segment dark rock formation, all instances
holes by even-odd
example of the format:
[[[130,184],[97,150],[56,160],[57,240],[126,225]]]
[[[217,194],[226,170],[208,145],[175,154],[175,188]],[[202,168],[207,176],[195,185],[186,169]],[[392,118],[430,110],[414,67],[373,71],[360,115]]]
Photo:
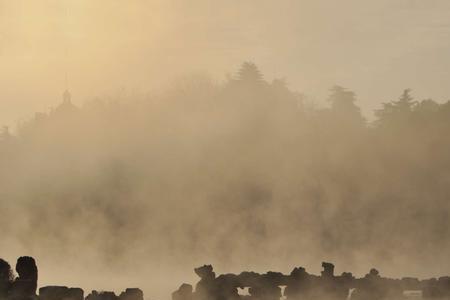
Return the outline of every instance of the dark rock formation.
[[[18,278],[15,279],[12,285],[10,290],[9,297],[14,300],[25,300],[34,299],[36,296],[37,285],[38,275],[38,270],[34,258],[27,256],[23,256],[18,259],[16,266],[16,271],[18,274]]]
[[[13,272],[9,263],[2,259],[0,259],[0,299],[4,299],[8,297],[8,295],[10,292],[12,284],[14,279]]]
[[[46,286],[48,287],[43,287],[39,289],[39,300],[63,300],[61,299],[68,300],[83,300],[84,298],[84,293],[82,289],[78,288],[70,288],[63,286]]]

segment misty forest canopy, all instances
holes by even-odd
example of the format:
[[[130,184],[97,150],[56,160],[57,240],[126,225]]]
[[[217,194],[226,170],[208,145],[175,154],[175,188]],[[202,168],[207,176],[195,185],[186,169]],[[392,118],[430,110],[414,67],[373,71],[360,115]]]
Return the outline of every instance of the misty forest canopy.
[[[45,257],[47,247],[53,245],[56,252],[76,254],[80,242],[107,262],[130,261],[137,257],[166,254],[174,262],[212,258],[224,263],[237,264],[241,261],[255,264],[267,262],[267,257],[290,259],[294,262],[325,258],[347,264],[348,268],[366,258],[385,269],[401,259],[426,264],[431,269],[450,262],[444,258],[450,249],[449,231],[450,193],[450,102],[440,104],[430,99],[416,100],[410,90],[399,91],[399,97],[381,105],[373,122],[367,122],[361,114],[355,92],[340,86],[331,87],[326,109],[313,107],[304,96],[289,89],[283,79],[267,82],[255,64],[246,62],[227,82],[217,84],[205,77],[198,76],[182,80],[163,93],[146,96],[127,94],[108,99],[97,99],[79,107],[72,105],[69,94],[65,94],[63,103],[48,113],[37,113],[33,119],[21,124],[16,134],[3,130],[0,145],[0,211],[8,213],[0,219],[0,235],[8,238],[11,243]]]

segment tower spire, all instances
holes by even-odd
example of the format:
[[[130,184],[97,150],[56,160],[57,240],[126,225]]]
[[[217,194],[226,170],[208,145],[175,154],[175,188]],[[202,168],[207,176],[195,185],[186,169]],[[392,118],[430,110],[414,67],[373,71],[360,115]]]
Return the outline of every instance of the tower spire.
[[[71,104],[71,94],[68,89],[66,89],[63,94],[63,104]]]

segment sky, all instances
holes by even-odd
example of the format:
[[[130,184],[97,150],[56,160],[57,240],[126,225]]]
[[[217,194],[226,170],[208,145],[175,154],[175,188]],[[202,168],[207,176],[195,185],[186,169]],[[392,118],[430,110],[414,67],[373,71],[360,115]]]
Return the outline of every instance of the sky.
[[[450,100],[450,57],[450,3],[446,0],[343,0],[230,0],[226,1],[200,0],[41,0],[0,0],[0,123],[14,127],[19,122],[27,120],[37,111],[45,112],[59,103],[63,91],[68,87],[72,93],[74,102],[80,105],[98,96],[113,95],[123,90],[145,93],[165,86],[178,77],[196,73],[206,73],[219,81],[235,71],[243,61],[253,61],[260,67],[267,80],[286,78],[290,88],[306,94],[319,103],[323,103],[330,86],[339,84],[354,90],[358,97],[360,105],[367,116],[382,103],[397,98],[405,88],[412,88],[417,99],[432,98],[438,101]]]

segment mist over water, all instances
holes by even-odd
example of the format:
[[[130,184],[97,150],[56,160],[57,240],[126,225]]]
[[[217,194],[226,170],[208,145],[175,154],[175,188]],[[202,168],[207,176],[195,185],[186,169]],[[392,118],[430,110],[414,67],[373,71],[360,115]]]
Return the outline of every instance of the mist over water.
[[[338,272],[350,270],[362,275],[373,265],[389,276],[426,276],[442,275],[448,267],[448,188],[449,172],[448,143],[442,138],[448,130],[448,103],[438,104],[430,100],[414,102],[409,91],[380,108],[377,121],[368,124],[361,115],[353,92],[340,87],[330,89],[329,108],[314,109],[308,106],[301,95],[288,89],[280,79],[268,83],[254,64],[245,63],[232,79],[219,85],[205,77],[194,76],[181,81],[163,93],[151,96],[125,95],[112,99],[96,99],[79,108],[73,105],[67,92],[63,103],[47,114],[39,113],[27,123],[22,124],[16,137],[4,131],[1,146],[2,248],[8,259],[23,253],[35,256],[42,268],[41,284],[56,283],[111,289],[133,285],[145,287],[146,293],[163,299],[182,282],[190,278],[194,281],[193,267],[206,262],[211,263],[222,273],[244,270],[275,270],[289,272],[294,266],[301,265],[318,274],[321,260],[336,261]]]
[[[40,285],[59,284],[102,290],[121,290],[130,286],[142,287],[150,299],[166,299],[183,281],[197,282],[193,268],[206,263],[213,265],[218,273],[273,270],[288,273],[296,266],[305,266],[308,272],[319,274],[321,261],[334,261],[337,274],[348,270],[360,277],[376,266],[384,276],[416,276],[424,278],[448,274],[450,169],[450,105],[448,100],[448,13],[450,8],[446,1],[392,1],[331,3],[324,1],[232,1],[228,3],[168,1],[128,1],[129,5],[102,1],[76,1],[10,2],[0,0],[0,98],[0,124],[12,125],[0,132],[0,256],[12,263],[21,255],[32,255],[38,260]],[[67,87],[71,93],[58,94]],[[244,62],[248,57],[259,63]]]

